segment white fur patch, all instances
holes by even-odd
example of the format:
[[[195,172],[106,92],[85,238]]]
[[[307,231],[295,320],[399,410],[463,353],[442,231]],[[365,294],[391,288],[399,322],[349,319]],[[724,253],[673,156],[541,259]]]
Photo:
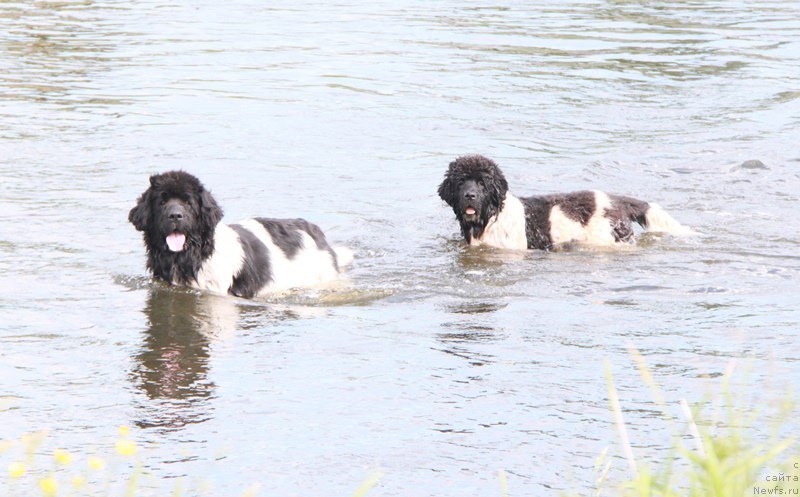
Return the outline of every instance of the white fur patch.
[[[220,223],[216,226],[214,238],[215,242],[213,254],[203,263],[197,276],[195,287],[204,290],[208,290],[215,293],[226,294],[233,282],[234,278],[242,268],[245,255],[238,236],[235,231],[225,224]]]
[[[258,291],[258,295],[263,296],[300,287],[317,287],[336,279],[338,274],[331,255],[327,250],[320,250],[309,234],[299,229],[303,245],[291,259],[276,245],[262,224],[252,218],[238,223],[255,235],[266,247],[269,254],[272,276],[272,281]]]
[[[605,215],[607,209],[611,208],[611,201],[606,193],[599,191],[594,191],[595,201],[595,209],[586,225],[569,218],[557,204],[551,209],[549,217],[550,227],[550,237],[554,246],[566,243],[576,243],[601,246],[608,246],[616,244],[610,221]]]
[[[326,250],[318,249],[316,243],[307,232],[301,231],[302,246],[291,259],[276,245],[262,224],[251,218],[238,223],[258,238],[266,247],[269,257],[272,280],[257,293],[259,297],[299,287],[318,287],[337,279],[339,274],[334,264],[332,255]],[[215,230],[215,251],[203,264],[198,273],[196,281],[190,286],[220,294],[227,294],[235,278],[243,268],[245,254],[238,236],[234,230],[224,223],[219,223]],[[349,249],[337,248],[337,255],[342,254],[345,263],[352,262],[352,253]]]
[[[549,236],[553,246],[571,243],[601,247],[620,246],[615,237],[611,221],[605,213],[613,207],[609,195],[601,191],[593,191],[595,203],[594,211],[585,226],[569,217],[559,205],[554,205],[549,213],[550,232]],[[476,245],[484,244],[504,249],[527,249],[525,209],[521,201],[510,193],[507,193],[503,209],[496,217],[490,220],[480,239],[472,239],[471,244]],[[651,204],[645,215],[648,231],[660,231],[675,234],[689,234],[694,233],[691,229],[680,224],[656,204]]]
[[[526,226],[524,206],[521,201],[510,193],[507,192],[502,210],[492,219],[488,223],[480,239],[473,239],[471,244],[475,245],[484,244],[500,248],[525,250],[527,247]]]

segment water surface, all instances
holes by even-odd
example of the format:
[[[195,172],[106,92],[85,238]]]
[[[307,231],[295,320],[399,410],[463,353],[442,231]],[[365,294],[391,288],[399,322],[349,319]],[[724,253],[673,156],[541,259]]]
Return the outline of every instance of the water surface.
[[[635,446],[655,455],[670,442],[625,347],[631,343],[643,353],[670,401],[699,398],[735,357],[751,357],[752,382],[796,382],[800,368],[796,334],[800,320],[800,222],[798,216],[800,101],[800,6],[794,0],[750,2],[417,2],[201,2],[5,2],[0,5],[0,351],[1,439],[49,428],[54,444],[82,453],[111,442],[117,425],[130,425],[152,477],[144,486],[170,489],[174,477],[212,485],[214,495],[235,495],[257,482],[263,495],[347,495],[376,468],[386,474],[374,495],[499,495],[498,468],[506,469],[511,495],[536,495],[591,486],[594,458],[610,444],[616,477],[625,476],[604,390],[603,359],[611,361]],[[308,293],[262,303],[169,289],[146,278],[142,240],[125,218],[152,173],[180,168],[193,172],[212,190],[231,222],[247,216],[304,217],[322,226],[330,238],[357,251],[349,289],[333,295]],[[596,188],[655,201],[702,234],[680,239],[645,234],[631,250],[512,254],[461,248],[452,214],[436,196],[436,187],[453,156],[481,152],[499,161],[517,195]]]

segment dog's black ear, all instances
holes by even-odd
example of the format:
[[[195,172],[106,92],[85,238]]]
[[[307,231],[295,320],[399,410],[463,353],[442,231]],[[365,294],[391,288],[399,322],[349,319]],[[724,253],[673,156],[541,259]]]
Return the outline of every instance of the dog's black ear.
[[[223,212],[209,191],[202,187],[201,186],[200,199],[200,222],[202,226],[203,238],[204,240],[211,236],[217,224],[219,223],[223,216]]]
[[[508,184],[503,174],[497,166],[493,164],[492,172],[491,175],[486,178],[487,183],[486,186],[489,193],[490,205],[497,206],[497,212],[502,211],[503,204],[508,188]]]
[[[151,218],[151,191],[149,188],[140,196],[135,207],[130,210],[128,217],[129,222],[131,222],[138,231],[145,231]]]
[[[452,178],[446,177],[443,182],[439,185],[438,189],[438,193],[441,199],[451,206],[454,204],[454,196],[455,198],[453,183]]]
[[[456,205],[456,199],[458,186],[454,169],[457,161],[450,162],[450,164],[444,179],[438,188],[438,193],[441,199],[451,206]]]

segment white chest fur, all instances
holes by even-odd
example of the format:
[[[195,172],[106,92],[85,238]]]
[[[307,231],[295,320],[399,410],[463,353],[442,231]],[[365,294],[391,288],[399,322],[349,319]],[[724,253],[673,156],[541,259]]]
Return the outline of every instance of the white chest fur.
[[[489,221],[480,239],[473,239],[471,244],[475,245],[484,244],[500,248],[526,250],[527,246],[526,227],[524,207],[520,200],[511,194],[507,193],[505,199],[503,208],[498,215]]]
[[[207,290],[220,294],[226,294],[233,282],[233,278],[240,270],[244,262],[245,254],[238,237],[235,231],[225,224],[219,223],[215,229],[215,246],[213,254],[203,263],[199,272],[194,286],[200,289]]]

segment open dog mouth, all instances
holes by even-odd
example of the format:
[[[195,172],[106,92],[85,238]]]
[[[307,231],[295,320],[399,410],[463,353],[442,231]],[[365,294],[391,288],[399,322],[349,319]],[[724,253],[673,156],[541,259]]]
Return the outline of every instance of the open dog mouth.
[[[473,207],[469,206],[464,209],[464,218],[471,221],[477,219],[477,210]]]
[[[170,234],[166,238],[166,242],[169,249],[174,252],[178,252],[183,251],[186,239],[185,235],[176,231]]]

